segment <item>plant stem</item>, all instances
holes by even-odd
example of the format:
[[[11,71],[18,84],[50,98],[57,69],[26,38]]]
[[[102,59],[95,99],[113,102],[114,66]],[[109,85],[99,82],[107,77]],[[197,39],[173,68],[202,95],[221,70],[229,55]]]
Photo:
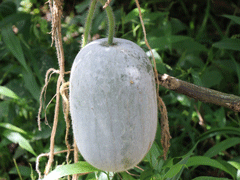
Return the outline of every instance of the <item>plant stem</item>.
[[[106,11],[108,18],[108,24],[109,22],[108,27],[108,43],[110,46],[113,42],[113,38],[115,29],[115,25],[114,14],[111,7],[109,5],[106,7]],[[102,5],[104,6],[106,2],[105,0],[99,0]]]
[[[83,36],[82,47],[83,47],[87,44],[88,40],[88,36],[90,31],[90,29],[92,22],[94,12],[97,1],[98,0],[92,0],[90,6],[87,18],[85,25],[84,35]]]
[[[184,94],[190,97],[203,102],[210,103],[226,107],[233,110],[233,111],[240,112],[240,97],[230,94],[223,93],[218,91],[203,87],[192,84],[178,79],[174,77],[170,76],[166,74],[160,75],[159,73],[158,78],[161,86],[174,91],[178,93]]]
[[[23,179],[19,170],[18,166],[16,162],[16,159],[13,159],[17,172],[19,176],[20,180],[24,180]]]

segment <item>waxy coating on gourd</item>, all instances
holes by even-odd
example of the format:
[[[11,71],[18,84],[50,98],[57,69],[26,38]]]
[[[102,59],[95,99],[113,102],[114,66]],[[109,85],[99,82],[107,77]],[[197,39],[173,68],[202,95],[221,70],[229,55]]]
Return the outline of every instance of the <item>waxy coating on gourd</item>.
[[[146,54],[139,46],[130,41],[118,38],[114,38],[112,46],[107,44],[107,38],[103,38],[92,42],[82,48],[76,57],[72,66],[70,80],[70,109],[72,120],[73,131],[79,151],[87,162],[99,169],[106,171],[118,172],[127,170],[137,165],[147,153],[154,141],[157,127],[157,105],[155,81],[151,63]]]

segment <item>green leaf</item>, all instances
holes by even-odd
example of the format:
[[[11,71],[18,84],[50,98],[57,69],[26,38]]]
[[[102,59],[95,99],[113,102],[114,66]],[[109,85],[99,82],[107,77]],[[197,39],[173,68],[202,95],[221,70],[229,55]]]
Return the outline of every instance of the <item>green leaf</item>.
[[[75,174],[84,173],[90,172],[99,171],[99,170],[88,163],[84,161],[81,161],[74,164],[64,165],[62,165],[58,167],[47,175],[43,180],[52,180],[60,178],[64,176]]]
[[[136,8],[134,9],[126,15],[124,19],[123,18],[124,23],[131,22],[135,20],[137,17],[138,19],[139,13],[138,8]],[[141,12],[143,15],[146,10],[141,8]]]
[[[152,168],[158,170],[156,171],[160,171],[162,167],[164,162],[162,158],[158,158],[162,155],[162,152],[160,148],[159,147],[156,142],[154,142],[151,148],[147,154],[146,157],[150,164]]]
[[[37,101],[39,101],[40,91],[39,85],[37,83],[32,72],[27,71],[23,71],[23,77],[26,88],[28,89],[31,94],[35,99]]]
[[[240,163],[235,161],[228,161],[229,165],[230,164],[238,170],[240,170]]]
[[[136,179],[132,177],[132,176],[125,172],[122,172],[120,173],[123,180],[134,180]]]
[[[191,39],[191,38],[187,36],[175,35],[169,35],[171,36],[155,37],[151,37],[147,39],[149,39],[149,43],[151,47],[151,48],[155,48],[159,50],[165,50],[165,49],[170,47],[171,45],[171,44],[187,40],[190,41]]]
[[[26,62],[20,41],[15,35],[12,30],[11,26],[4,26],[6,27],[2,28],[2,33],[3,39],[7,47],[10,51],[23,67],[25,71],[23,71],[23,76],[25,83],[26,86],[29,91],[36,100],[39,101],[40,88],[39,87],[30,68],[29,67]]]
[[[15,99],[19,99],[19,97],[11,90],[6,87],[2,86],[0,86],[0,95],[2,95]]]
[[[231,179],[225,178],[221,178],[206,176],[202,176],[192,179],[195,180],[229,180]]]
[[[206,47],[198,42],[189,37],[187,37],[189,38],[183,41],[177,42],[176,41],[173,45],[172,44],[173,48],[178,49],[180,53],[184,53],[185,52],[187,54],[198,52],[198,53],[201,52],[206,52],[208,51]]]
[[[222,16],[227,18],[230,19],[236,23],[240,25],[240,17],[231,15],[222,15]]]
[[[21,175],[29,178],[32,172],[33,174],[34,172],[34,176],[38,176],[36,175],[38,174],[29,167],[25,166],[18,166],[19,171]],[[9,174],[14,174],[18,175],[18,173],[16,167],[12,168],[9,172]]]
[[[147,180],[151,179],[154,174],[154,170],[152,169],[147,169],[143,171],[140,176],[140,180]]]
[[[212,157],[218,154],[218,153],[223,151],[229,148],[238,144],[239,144],[240,140],[240,138],[230,138],[228,139],[227,139],[217,144],[208,150],[204,155],[204,156],[212,158],[210,157]]]
[[[223,78],[222,74],[218,71],[214,71],[214,70],[207,69],[202,75],[202,77],[201,77],[204,87],[210,88],[216,85],[220,84],[220,82],[221,82]]]
[[[194,146],[188,153],[181,157],[184,158],[181,161],[174,165],[175,166],[172,171],[174,172],[172,173],[177,172],[177,174],[176,174],[172,177],[171,178],[167,178],[167,180],[178,180],[181,176],[186,166],[186,164],[188,161],[193,152],[197,146],[198,145],[198,141]],[[181,165],[181,169],[179,171],[179,169]],[[170,170],[172,169],[171,167],[169,171],[171,172]],[[176,164],[180,164],[180,166],[178,165]],[[170,176],[171,176],[170,172],[169,175]],[[167,171],[166,175],[168,173]]]
[[[4,101],[0,102],[0,119],[4,118],[9,120],[8,114],[9,112],[9,104],[11,104],[10,101]]]
[[[169,171],[165,174],[165,178],[171,178],[178,174],[184,166],[184,164],[176,164],[172,167],[171,167]]]
[[[0,6],[0,15],[4,17],[14,13],[16,13],[16,4],[14,2],[10,1],[5,1],[1,3]]]
[[[1,27],[6,26],[9,24],[10,25],[15,24],[19,21],[23,21],[30,20],[32,16],[31,14],[23,13],[15,13],[13,14],[12,14],[6,17],[1,21],[0,20],[0,25]]]
[[[5,130],[4,132],[3,130],[3,136],[7,138],[9,140],[15,143],[18,143],[20,146],[21,147],[26,150],[33,154],[33,155],[37,156],[37,154],[36,154],[26,138],[24,138],[21,134],[17,132],[13,132],[9,130]]]
[[[194,84],[199,86],[203,86],[202,80],[199,76],[199,73],[193,70],[191,70],[191,73],[193,78]]]
[[[11,26],[6,26],[1,29],[1,31],[3,40],[6,45],[6,46],[14,56],[25,69],[27,71],[29,71],[29,67],[27,66],[25,58],[23,52],[22,47],[20,43],[20,41],[13,32]]]
[[[27,135],[27,132],[23,130],[22,129],[15,126],[11,124],[7,123],[0,123],[0,126],[9,130],[21,133]]]
[[[233,39],[227,38],[225,39],[224,39],[220,41],[213,44],[212,46],[216,48],[223,49],[233,50],[240,51],[240,39]]]
[[[77,13],[83,13],[89,6],[89,1],[88,0],[84,0],[86,1],[79,3],[81,4],[76,5],[75,8]]]
[[[209,166],[220,169],[226,172],[232,176],[234,179],[235,175],[230,172],[229,172],[227,168],[216,160],[212,159],[208,157],[202,156],[194,156],[190,158],[189,159],[186,165],[187,165],[187,167],[195,166],[206,165],[204,166]]]
[[[222,128],[218,128],[212,129],[204,133],[199,137],[199,141],[201,141],[205,139],[210,138],[217,135],[224,134],[231,134],[235,135],[240,136],[240,130],[239,128],[229,127],[224,127]]]

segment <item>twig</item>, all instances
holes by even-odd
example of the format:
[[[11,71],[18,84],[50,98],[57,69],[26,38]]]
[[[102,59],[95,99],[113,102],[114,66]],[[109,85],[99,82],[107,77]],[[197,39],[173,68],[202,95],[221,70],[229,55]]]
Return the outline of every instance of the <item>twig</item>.
[[[66,126],[65,141],[68,151],[66,158],[67,163],[67,165],[69,161],[70,149],[70,145],[68,141],[69,130],[70,128],[70,121],[68,115],[69,117],[69,107],[68,94],[68,90],[67,85],[68,87],[70,83],[68,82],[65,83],[64,82],[60,88],[60,93],[63,99],[64,103],[63,102],[64,107],[63,107],[65,122],[66,122]]]
[[[36,170],[39,176],[39,179],[43,178],[42,177],[40,169],[39,171],[39,166],[40,158],[43,157],[48,157],[49,155],[49,153],[43,153],[39,155],[38,155],[36,159]],[[64,153],[64,152],[68,152],[68,150],[63,150],[61,151],[55,152],[54,155]],[[74,149],[70,149],[70,151],[74,151]]]
[[[203,87],[195,85],[194,84],[183,81],[171,76],[164,74],[163,75],[159,74],[158,76],[161,87],[162,86],[166,88],[174,91],[188,96],[197,100],[199,100],[206,103],[210,103],[226,107],[233,110],[233,111],[240,112],[240,97],[236,96],[237,95],[223,93],[218,91]]]
[[[40,122],[41,124],[41,118],[40,118],[43,106],[43,102],[42,98],[44,93],[44,102],[46,99],[46,92],[48,84],[51,78],[52,74],[57,73],[59,73],[59,70],[55,70],[54,68],[50,68],[46,73],[45,78],[45,83],[42,89],[40,96],[40,104],[38,114],[38,127],[39,131],[41,131],[41,127]],[[46,121],[47,123],[47,120]]]
[[[78,161],[78,150],[77,145],[75,139],[76,138],[73,138],[74,144],[73,143],[74,151],[74,163],[77,163]],[[78,178],[78,174],[74,174],[72,179],[75,180],[79,179]]]
[[[107,0],[107,1],[103,7],[104,10],[111,2],[111,0]]]
[[[16,162],[16,159],[13,158],[14,163],[18,174],[20,179],[20,180],[24,180],[23,179],[19,170],[18,166]]]
[[[140,166],[135,166],[135,168],[137,168],[141,170],[142,171],[143,171],[145,170],[139,167]]]
[[[58,121],[59,110],[60,104],[60,87],[64,82],[64,76],[65,72],[64,63],[64,53],[62,43],[61,27],[62,7],[62,3],[64,3],[60,0],[48,0],[49,5],[52,16],[52,32],[51,30],[52,36],[52,45],[54,41],[56,49],[59,67],[59,76],[57,81],[56,94],[56,103],[55,108],[53,125],[51,134],[50,143],[50,149],[48,162],[46,166],[44,174],[46,175],[49,173],[52,163],[54,159],[54,152],[55,138]],[[64,107],[66,105],[64,101],[63,103]]]

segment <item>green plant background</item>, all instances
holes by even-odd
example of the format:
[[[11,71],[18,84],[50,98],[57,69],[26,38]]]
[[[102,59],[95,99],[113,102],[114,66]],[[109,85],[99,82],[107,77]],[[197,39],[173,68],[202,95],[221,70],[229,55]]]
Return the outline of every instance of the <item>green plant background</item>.
[[[54,109],[54,99],[46,111],[49,126],[44,123],[44,111],[42,115],[42,131],[38,131],[37,124],[40,91],[44,84],[45,73],[50,67],[58,69],[55,48],[51,46],[51,36],[47,33],[51,32],[50,13],[46,1],[26,0],[4,0],[0,5],[0,180],[7,179],[38,179],[35,169],[35,163],[37,155],[48,152],[50,135]],[[141,0],[140,4],[142,8],[143,18],[146,28],[148,41],[153,49],[159,74],[166,73],[178,78],[195,84],[231,94],[240,95],[240,2],[236,0],[178,0],[174,1],[166,0]],[[147,155],[139,165],[144,171],[135,168],[129,171],[132,175],[125,172],[114,175],[99,171],[78,177],[82,180],[98,179],[130,179],[169,179],[195,180],[214,179],[240,179],[240,119],[238,114],[228,109],[214,105],[199,102],[161,87],[159,92],[167,106],[172,139],[167,161],[163,161],[163,152],[160,141],[160,127],[157,133],[155,142]],[[64,44],[66,66],[66,71],[70,70],[73,61],[80,48],[89,1],[71,1],[65,1],[62,22],[62,33]],[[124,38],[135,42],[149,54],[148,50],[144,43],[143,34],[136,6],[134,0],[116,0],[111,3],[114,11],[116,23],[116,37]],[[58,172],[59,177],[69,174],[92,171],[96,170],[80,158],[80,162],[74,165],[61,167],[56,170],[57,165],[63,164],[65,160],[65,154],[60,154],[55,157],[53,169],[56,169],[50,175],[55,178]],[[99,4],[96,9],[90,36],[96,38],[107,37],[107,17]],[[66,150],[64,141],[65,129],[65,122],[62,112],[60,112],[56,140],[55,151]],[[53,74],[47,90],[45,106],[55,94],[57,75]],[[41,158],[40,163],[40,169],[42,173],[48,158]],[[204,119],[204,124],[199,123],[200,116]]]

